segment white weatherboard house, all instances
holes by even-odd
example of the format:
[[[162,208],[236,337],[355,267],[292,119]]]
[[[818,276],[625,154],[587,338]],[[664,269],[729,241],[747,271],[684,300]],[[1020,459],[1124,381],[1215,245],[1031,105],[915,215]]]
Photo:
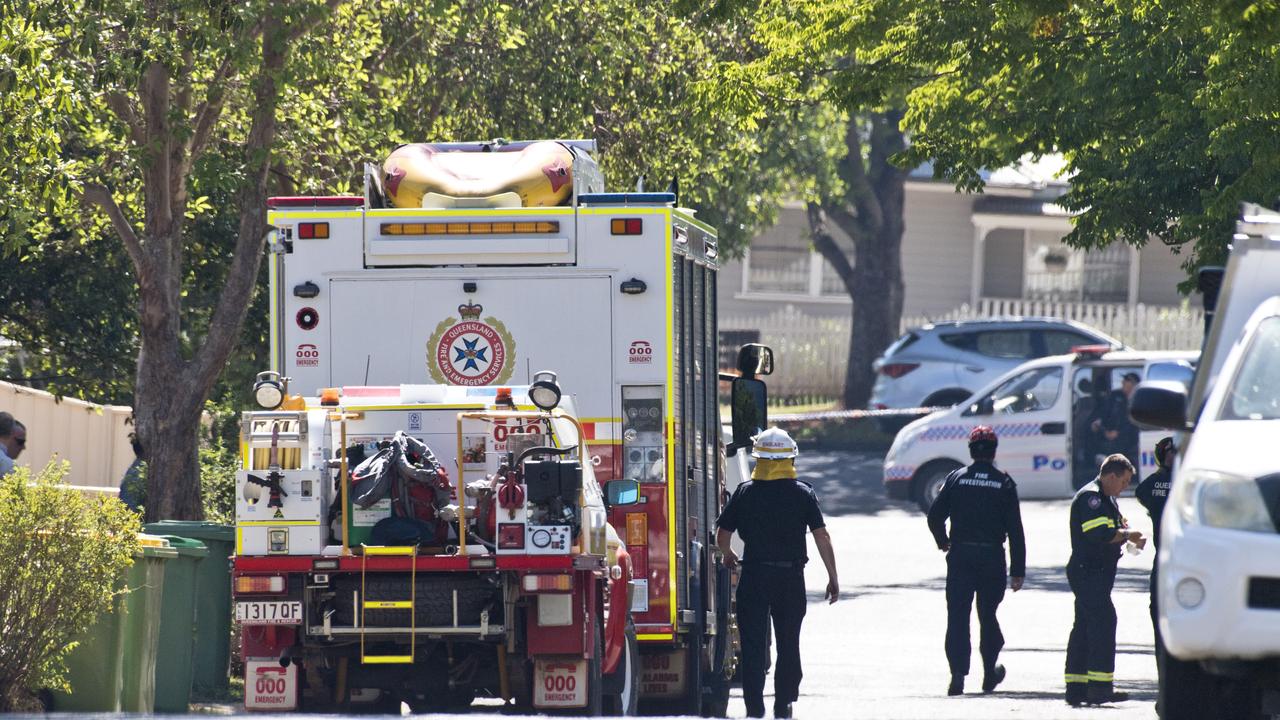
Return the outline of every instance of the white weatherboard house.
[[[916,169],[906,182],[903,248],[904,327],[934,320],[971,318],[992,315],[1052,315],[1081,320],[1142,349],[1188,349],[1198,346],[1200,323],[1197,301],[1186,311],[1176,286],[1186,277],[1181,256],[1154,238],[1141,249],[1122,244],[1090,252],[1068,248],[1062,240],[1071,230],[1071,214],[1056,203],[1070,185],[1059,177],[1062,158],[1048,157],[987,173],[984,194],[959,193],[950,182],[933,180],[930,167]],[[718,291],[723,348],[756,338],[780,346],[779,392],[820,396],[835,395],[843,375],[851,301],[834,271],[813,248],[803,203],[789,203],[780,210],[777,223],[754,239],[743,258],[725,264]],[[786,363],[787,348],[803,347],[809,358],[802,361],[794,350],[791,363]],[[803,379],[787,369],[804,365]]]

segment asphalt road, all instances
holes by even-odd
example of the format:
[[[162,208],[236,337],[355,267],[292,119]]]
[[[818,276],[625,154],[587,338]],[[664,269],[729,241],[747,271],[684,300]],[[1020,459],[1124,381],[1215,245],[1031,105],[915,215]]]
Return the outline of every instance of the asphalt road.
[[[799,718],[971,719],[1024,718],[1154,718],[1155,674],[1147,590],[1151,553],[1123,557],[1114,596],[1119,617],[1116,687],[1132,694],[1134,700],[1103,708],[1071,709],[1063,700],[1063,667],[1073,601],[1063,571],[1069,554],[1068,501],[1024,501],[1022,508],[1028,548],[1028,580],[1021,593],[1008,593],[999,613],[1007,644],[1001,657],[1009,676],[997,693],[986,697],[978,692],[981,681],[974,618],[974,673],[969,678],[968,694],[951,699],[944,694],[949,676],[943,651],[945,559],[934,546],[923,517],[912,504],[887,501],[880,484],[880,456],[867,453],[829,452],[803,454],[798,462],[802,477],[812,482],[818,491],[837,553],[842,590],[840,602],[830,606],[821,599],[827,578],[815,551],[807,575],[810,603],[801,639],[806,673],[794,714]],[[1132,498],[1121,498],[1121,506],[1134,528],[1150,531],[1147,516]],[[466,718],[507,717],[493,713],[497,707],[478,704]],[[745,716],[740,690],[735,689],[729,716]],[[224,706],[207,709],[228,714],[234,709]]]

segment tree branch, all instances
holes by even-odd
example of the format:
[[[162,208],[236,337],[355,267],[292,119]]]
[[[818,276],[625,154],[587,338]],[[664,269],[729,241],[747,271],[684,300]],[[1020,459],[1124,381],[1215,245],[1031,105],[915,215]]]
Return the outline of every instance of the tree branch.
[[[825,215],[821,206],[813,202],[809,202],[806,206],[806,213],[808,218],[811,235],[815,248],[832,266],[848,290],[852,295],[853,267],[848,256],[839,246],[828,227]]]
[[[95,205],[105,213],[122,241],[139,277],[143,277],[143,271],[147,268],[148,260],[136,231],[106,186],[90,184],[85,186],[82,196],[82,202],[90,206]]]
[[[244,145],[246,176],[240,199],[241,215],[237,240],[228,274],[209,324],[209,329],[193,363],[196,376],[192,386],[205,392],[216,380],[237,341],[257,278],[262,246],[267,228],[265,204],[272,148],[276,130],[276,113],[280,91],[277,82],[285,62],[285,52],[290,43],[279,41],[283,32],[274,17],[264,23],[261,39],[262,59],[256,79],[250,126]]]
[[[107,92],[105,98],[107,105],[116,116],[125,126],[131,139],[136,146],[141,147],[145,145],[146,139],[145,130],[130,100],[122,92]]]

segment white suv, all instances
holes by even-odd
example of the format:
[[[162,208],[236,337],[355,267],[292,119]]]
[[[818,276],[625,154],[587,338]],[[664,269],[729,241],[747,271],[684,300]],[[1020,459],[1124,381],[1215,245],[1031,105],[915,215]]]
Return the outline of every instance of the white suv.
[[[909,330],[896,340],[872,365],[877,375],[870,402],[871,409],[942,407],[958,404],[1002,374],[1032,359],[1070,353],[1076,346],[1103,345],[1115,349],[1124,349],[1120,342],[1086,325],[1054,318],[1006,317],[988,319],[931,324]]]
[[[1280,215],[1249,206],[1235,239],[1222,285],[1221,298],[1192,388],[1177,383],[1148,382],[1136,391],[1130,408],[1135,420],[1172,429],[1193,431],[1182,440],[1171,493],[1163,517],[1159,562],[1158,598],[1160,627],[1171,658],[1161,676],[1161,701],[1165,720],[1217,717],[1252,718],[1280,712],[1280,458],[1272,446],[1280,436]]]

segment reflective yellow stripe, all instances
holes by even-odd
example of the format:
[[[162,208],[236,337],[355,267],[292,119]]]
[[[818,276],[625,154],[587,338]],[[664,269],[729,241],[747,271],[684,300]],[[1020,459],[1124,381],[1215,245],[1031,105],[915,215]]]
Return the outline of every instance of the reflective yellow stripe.
[[[1082,530],[1085,532],[1098,527],[1115,527],[1114,521],[1108,517],[1099,517],[1082,523]]]
[[[1065,679],[1067,684],[1076,683],[1086,683],[1088,680],[1088,676],[1080,674],[1066,674]]]
[[[414,660],[413,656],[409,655],[404,655],[400,656],[364,656],[361,663],[368,664],[411,664]]]
[[[410,601],[365,601],[363,606],[367,609],[411,609],[414,604]]]
[[[1097,672],[1091,671],[1087,673],[1087,680],[1091,682],[1113,682],[1114,677],[1113,673],[1107,672]]]

